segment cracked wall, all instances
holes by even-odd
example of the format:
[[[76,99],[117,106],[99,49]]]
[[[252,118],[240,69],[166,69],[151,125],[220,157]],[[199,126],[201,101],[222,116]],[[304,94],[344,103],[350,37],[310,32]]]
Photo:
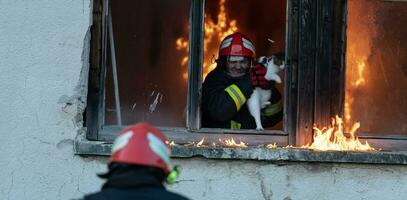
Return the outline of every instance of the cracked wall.
[[[95,170],[101,171],[105,169],[100,158],[84,159],[74,156],[73,147],[73,141],[75,137],[82,129],[82,114],[85,107],[86,97],[86,84],[88,69],[89,41],[89,29],[91,21],[91,8],[92,2],[90,0],[55,2],[41,0],[37,1],[27,1],[1,0],[0,5],[0,105],[0,130],[2,141],[0,148],[0,168],[2,172],[0,176],[0,199],[67,199],[79,196],[83,193],[98,188],[101,182],[95,175]]]
[[[30,1],[0,0],[0,131],[1,135],[0,156],[0,199],[22,200],[27,199],[65,199],[78,198],[87,193],[97,191],[103,182],[96,177],[96,173],[105,172],[106,157],[83,157],[75,156],[73,150],[73,142],[77,134],[83,134],[82,113],[86,105],[86,84],[88,72],[89,38],[89,28],[91,24],[91,0],[62,1]],[[175,163],[181,164],[184,169],[178,183],[170,188],[194,199],[349,199],[407,199],[406,193],[402,192],[407,190],[406,166],[338,164],[274,163],[247,161],[214,160],[198,158],[190,159],[175,159]]]

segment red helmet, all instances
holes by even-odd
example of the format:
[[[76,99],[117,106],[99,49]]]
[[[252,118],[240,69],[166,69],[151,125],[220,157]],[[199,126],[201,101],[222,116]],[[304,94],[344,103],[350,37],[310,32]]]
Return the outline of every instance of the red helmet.
[[[112,153],[111,157],[109,161],[109,165],[112,163],[121,163],[141,165],[151,167],[156,167],[162,169],[167,176],[170,170],[170,152],[169,148],[165,145],[166,137],[155,128],[149,124],[144,122],[129,126],[123,130],[121,132],[114,142],[112,149]]]
[[[236,32],[224,38],[220,45],[219,53],[219,57],[222,56],[242,56],[251,57],[254,61],[255,57],[255,48],[253,44],[250,39],[246,36],[239,32]]]

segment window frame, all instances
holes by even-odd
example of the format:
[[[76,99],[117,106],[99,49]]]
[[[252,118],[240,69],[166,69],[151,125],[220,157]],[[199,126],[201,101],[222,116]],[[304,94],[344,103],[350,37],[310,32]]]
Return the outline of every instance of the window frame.
[[[375,143],[380,144],[384,147],[386,147],[392,149],[398,149],[407,150],[407,135],[403,136],[403,135],[396,134],[382,133],[375,133],[375,134],[363,132],[358,132],[357,135],[361,139],[369,141],[369,143]],[[340,102],[338,105],[341,107],[341,111],[344,112],[345,96],[345,91],[346,69],[344,69],[342,73],[340,78],[342,90],[343,90],[341,95],[342,95]],[[343,29],[345,37],[343,40],[344,42],[345,48],[346,50],[346,39],[348,19],[346,14],[343,19],[345,21],[345,25]],[[402,2],[407,3],[407,1],[403,0],[380,0],[383,2]],[[346,52],[345,55],[345,61],[344,59],[345,64],[343,65],[346,65]],[[346,3],[346,12],[348,11],[348,7]],[[348,0],[345,2],[350,1]],[[343,113],[340,114],[343,115]],[[395,132],[390,132],[393,133]]]
[[[308,17],[311,19],[307,28],[309,28],[315,20],[316,32],[310,35],[315,36],[314,46],[307,47],[310,49],[315,49],[315,54],[307,55],[315,58],[315,67],[313,71],[304,73],[314,73],[314,91],[309,93],[313,95],[313,109],[311,109],[313,116],[309,115],[308,118],[313,118],[313,124],[317,124],[318,127],[329,126],[331,117],[338,115],[343,117],[345,98],[346,66],[347,25],[348,0],[339,0],[331,1],[317,0],[312,2],[300,1],[300,6],[307,7],[317,11],[313,14],[310,12]],[[393,135],[386,135],[363,133],[357,133],[359,140],[363,142],[369,142],[374,147],[387,150],[407,150],[407,136]],[[295,143],[302,145],[312,142],[312,130],[307,130],[308,123],[301,122],[304,117],[299,116],[298,126],[304,132],[296,133],[298,141]],[[300,14],[301,21],[307,23],[306,16]],[[300,55],[308,50],[300,47]],[[301,69],[304,70],[304,67],[299,67],[300,71],[298,76],[301,77]],[[300,82],[299,85],[307,83],[305,82]],[[305,94],[300,91],[299,95]],[[305,61],[300,61],[301,65]],[[298,112],[303,114],[308,112]],[[312,65],[307,66],[312,68]]]
[[[188,68],[187,113],[186,128],[157,127],[171,140],[181,144],[200,140],[204,137],[210,142],[221,138],[230,137],[239,138],[252,145],[265,144],[265,140],[280,146],[291,145],[299,146],[311,143],[313,134],[312,128],[313,124],[324,125],[329,124],[330,118],[336,114],[343,115],[346,54],[347,0],[326,1],[322,0],[287,0],[286,21],[286,69],[285,73],[283,130],[258,131],[245,129],[241,130],[201,128],[201,113],[200,106],[202,78],[204,19],[205,0],[191,0],[189,22],[190,26],[189,39],[190,39]],[[105,87],[108,33],[108,10],[109,0],[94,0],[90,61],[90,66],[86,115],[86,140],[111,142],[122,126],[104,126]],[[384,147],[392,149],[399,146],[407,150],[407,137],[400,138],[373,136],[358,133],[359,138],[372,144],[378,144]],[[339,98],[331,98],[335,94]],[[327,76],[331,79],[323,78]],[[325,87],[328,83],[329,87]]]
[[[201,114],[200,105],[202,78],[203,49],[204,19],[205,0],[191,0],[189,26],[190,24],[189,40],[190,38],[188,70],[187,113],[186,128],[157,127],[167,135],[171,135],[170,140],[173,138],[177,141],[185,141],[181,138],[188,138],[194,141],[203,137],[210,138],[218,138],[225,134],[229,137],[245,138],[253,138],[253,136],[261,140],[268,139],[272,141],[277,141],[281,145],[288,145],[288,135],[285,131],[277,130],[260,131],[244,129],[240,130],[223,129],[201,128]],[[92,30],[92,34],[101,34],[101,38],[97,37],[96,39],[92,38],[91,42],[93,48],[98,48],[100,55],[96,55],[97,53],[91,51],[91,64],[93,67],[90,72],[89,81],[88,108],[86,114],[87,132],[86,136],[87,140],[112,141],[117,133],[123,126],[104,126],[104,105],[105,87],[107,52],[109,12],[109,0],[99,0],[94,2],[94,14],[102,13],[102,15],[94,18],[94,26]],[[186,137],[182,137],[183,134],[190,134]],[[250,141],[256,141],[256,139],[250,139]],[[282,128],[286,129],[287,125]]]

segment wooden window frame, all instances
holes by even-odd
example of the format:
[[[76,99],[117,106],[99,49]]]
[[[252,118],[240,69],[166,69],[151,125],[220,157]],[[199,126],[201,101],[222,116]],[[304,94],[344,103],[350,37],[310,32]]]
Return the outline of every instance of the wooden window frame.
[[[335,0],[331,1],[317,0],[294,0],[290,2],[295,2],[299,4],[299,35],[299,47],[298,86],[304,90],[298,92],[298,99],[312,97],[312,101],[299,101],[298,106],[303,107],[299,112],[295,144],[300,145],[308,144],[312,142],[313,131],[311,126],[316,123],[319,127],[328,126],[332,117],[336,115],[343,117],[345,97],[346,65],[347,21],[348,0]],[[374,147],[392,151],[407,150],[407,136],[391,135],[384,135],[364,133],[357,133],[359,139],[363,142],[367,141]],[[303,78],[308,78],[315,81],[311,83]],[[313,10],[317,12],[309,12]]]
[[[187,98],[187,115],[186,128],[157,127],[170,138],[169,139],[181,144],[193,141],[198,141],[204,137],[207,142],[215,141],[220,138],[229,137],[239,138],[252,145],[265,144],[265,140],[280,145],[294,145],[299,146],[311,143],[313,134],[312,128],[314,124],[323,125],[329,124],[330,118],[336,114],[342,115],[344,102],[346,49],[347,0],[287,0],[286,47],[286,69],[285,73],[283,130],[262,131],[201,128],[201,114],[200,107],[202,76],[203,50],[204,16],[205,0],[191,0],[190,12],[189,55],[188,72],[189,76]],[[118,126],[104,126],[104,105],[107,49],[106,49],[108,29],[107,25],[109,0],[94,0],[91,46],[90,66],[86,115],[87,139],[97,141],[112,141],[119,130],[124,127]],[[395,138],[361,135],[360,138],[372,144],[388,149],[407,149],[407,138]]]

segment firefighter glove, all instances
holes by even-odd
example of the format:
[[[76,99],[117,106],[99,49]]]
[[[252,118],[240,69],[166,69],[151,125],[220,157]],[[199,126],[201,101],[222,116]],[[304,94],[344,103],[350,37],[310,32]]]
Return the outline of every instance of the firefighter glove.
[[[259,87],[263,89],[270,89],[272,85],[272,82],[265,79],[265,74],[266,76],[267,69],[264,65],[257,63],[249,69],[249,73],[252,81],[252,86],[255,87]]]

